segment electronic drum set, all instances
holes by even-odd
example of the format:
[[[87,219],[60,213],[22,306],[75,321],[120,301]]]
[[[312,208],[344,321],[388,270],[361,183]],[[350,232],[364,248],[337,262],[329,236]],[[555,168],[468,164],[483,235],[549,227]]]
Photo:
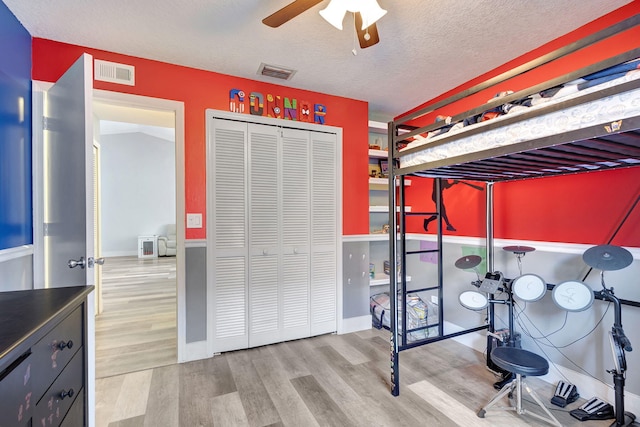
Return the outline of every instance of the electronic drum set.
[[[614,294],[613,287],[607,288],[604,279],[604,272],[624,269],[633,262],[633,255],[622,247],[610,245],[598,245],[590,248],[583,253],[583,261],[593,269],[600,270],[602,290],[594,291],[582,281],[570,280],[554,285],[548,285],[545,280],[536,274],[522,273],[522,256],[536,249],[528,246],[509,246],[502,248],[516,256],[520,275],[513,280],[505,279],[501,272],[487,272],[482,280],[477,267],[482,261],[482,257],[475,255],[467,255],[456,260],[455,267],[464,270],[474,269],[478,279],[471,284],[479,289],[463,291],[459,296],[459,301],[462,306],[472,311],[482,311],[492,304],[506,304],[509,308],[509,342],[504,345],[516,346],[513,315],[514,297],[526,302],[533,302],[541,300],[548,290],[552,290],[552,299],[559,308],[572,312],[577,312],[589,309],[596,298],[614,303],[614,324],[609,334],[615,368],[607,371],[613,375],[615,394],[615,421],[611,426],[629,426],[635,421],[635,415],[624,411],[624,387],[626,366],[625,351],[632,351],[632,346],[623,329],[621,318],[621,302]],[[570,413],[580,420],[595,419],[586,404]],[[610,412],[599,419],[614,418]],[[497,294],[503,298],[495,298]]]

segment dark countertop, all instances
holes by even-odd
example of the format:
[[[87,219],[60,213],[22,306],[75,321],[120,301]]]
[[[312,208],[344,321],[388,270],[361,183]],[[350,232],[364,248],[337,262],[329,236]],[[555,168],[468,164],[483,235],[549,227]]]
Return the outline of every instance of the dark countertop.
[[[24,353],[28,348],[47,333],[55,325],[44,326],[55,316],[69,313],[82,302],[95,286],[77,286],[70,287],[4,292],[0,292],[0,372],[17,357]]]

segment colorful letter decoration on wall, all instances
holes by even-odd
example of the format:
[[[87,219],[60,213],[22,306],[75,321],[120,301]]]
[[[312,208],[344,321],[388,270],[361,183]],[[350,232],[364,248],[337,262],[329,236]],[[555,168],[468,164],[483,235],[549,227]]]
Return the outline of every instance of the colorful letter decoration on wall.
[[[279,96],[275,96],[271,94],[267,94],[267,117],[278,118],[282,118],[281,97]]]
[[[250,114],[255,115],[262,116],[264,112],[264,98],[262,94],[257,92],[251,92],[250,97]]]
[[[232,89],[229,96],[230,100],[230,111],[238,113],[244,113],[244,100],[245,94],[243,90],[237,89]],[[237,103],[236,101],[237,98]]]
[[[295,121],[297,120],[297,100],[295,99],[290,100],[289,98],[285,97],[284,100],[285,113],[284,118],[287,119]]]
[[[325,124],[327,109],[324,104],[314,104],[306,100],[298,102],[297,98],[284,97],[284,102],[282,96],[271,94],[263,95],[262,93],[253,91],[249,93],[248,99],[249,103],[248,113],[252,115],[296,121],[321,124]],[[229,92],[229,111],[236,113],[245,113],[245,92],[241,89],[231,89]]]
[[[315,104],[314,107],[314,122],[318,124],[325,124],[326,107],[322,104]]]
[[[300,121],[303,122],[311,122],[311,103],[307,101],[301,101],[300,104]]]

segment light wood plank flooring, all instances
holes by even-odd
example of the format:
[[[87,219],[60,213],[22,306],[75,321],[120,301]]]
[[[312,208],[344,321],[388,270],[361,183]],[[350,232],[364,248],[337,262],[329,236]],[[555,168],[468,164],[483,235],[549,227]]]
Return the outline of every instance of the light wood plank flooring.
[[[96,377],[101,378],[173,364],[177,362],[176,331],[176,257],[163,257],[155,259],[139,259],[135,257],[113,257],[107,259],[103,267],[103,312],[96,317]]]
[[[401,396],[393,397],[389,392],[389,332],[372,330],[343,335],[328,335],[221,354],[209,359],[177,365],[173,365],[97,380],[97,427],[177,426],[186,427],[209,426],[421,426],[536,426],[544,424],[534,418],[503,411],[492,411],[482,420],[475,414],[496,393],[491,384],[497,379],[486,367],[483,355],[452,340],[448,340],[401,352]],[[564,426],[609,426],[612,420],[580,422],[569,415],[568,411],[584,403],[582,399],[566,408],[558,408],[549,403],[554,387],[535,378],[528,378],[530,383]],[[533,403],[525,402],[525,407],[540,413]]]

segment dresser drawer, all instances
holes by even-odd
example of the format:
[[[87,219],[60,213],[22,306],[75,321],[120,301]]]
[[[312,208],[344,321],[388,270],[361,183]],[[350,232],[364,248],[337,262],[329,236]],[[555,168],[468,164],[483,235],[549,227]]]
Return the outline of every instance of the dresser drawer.
[[[34,375],[34,392],[37,403],[42,394],[62,371],[76,353],[83,345],[83,335],[82,324],[83,312],[81,307],[78,307],[37,343],[32,347],[32,351]]]
[[[74,402],[79,396],[83,396],[83,377],[84,373],[83,358],[83,350],[81,347],[66,367],[36,405],[33,420],[33,425],[38,426],[55,427],[59,426]]]
[[[73,404],[64,419],[60,425],[60,427],[81,427],[86,425],[85,420],[85,413],[84,409],[85,401],[85,391],[86,390],[82,389],[76,398]],[[38,426],[34,424],[34,427]]]
[[[4,372],[0,373],[0,426],[5,427],[23,427],[30,424],[31,417],[36,403],[32,395],[31,365],[33,357],[29,353],[25,353],[14,361]]]

